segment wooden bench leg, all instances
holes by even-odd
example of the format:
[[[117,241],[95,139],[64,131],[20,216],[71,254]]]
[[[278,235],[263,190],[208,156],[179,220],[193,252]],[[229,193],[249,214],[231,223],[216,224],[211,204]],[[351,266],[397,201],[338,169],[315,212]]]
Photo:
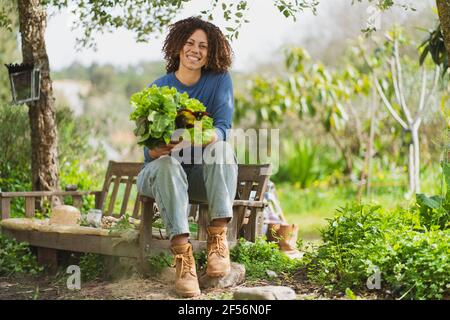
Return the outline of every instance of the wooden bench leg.
[[[204,204],[200,204],[199,206],[198,225],[198,234],[197,239],[200,241],[206,241],[208,237],[207,231],[207,227],[208,227],[210,222],[209,220],[208,205]]]
[[[58,258],[57,250],[48,248],[38,247],[37,250],[37,259],[39,264],[45,268],[44,270],[49,273],[56,273],[58,266],[58,261],[57,256]]]
[[[154,210],[153,212],[154,204],[154,200],[146,198],[143,201],[143,209],[141,215],[140,229],[139,240],[139,258],[138,258],[140,273],[145,277],[149,275],[149,264],[147,258],[150,254],[151,250],[152,234],[152,225]]]
[[[252,208],[251,211],[251,215],[250,215],[248,224],[245,227],[245,236],[246,240],[253,242],[259,237],[261,237],[263,234],[264,215],[263,210],[255,208]]]

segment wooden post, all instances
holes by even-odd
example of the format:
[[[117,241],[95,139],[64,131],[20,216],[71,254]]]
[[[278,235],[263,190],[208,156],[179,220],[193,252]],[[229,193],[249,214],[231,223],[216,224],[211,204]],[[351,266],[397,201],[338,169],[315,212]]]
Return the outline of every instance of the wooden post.
[[[263,211],[259,208],[252,208],[251,211],[251,215],[250,215],[248,224],[246,225],[245,236],[246,240],[254,242],[257,238],[263,235],[262,233],[264,221],[264,215]]]
[[[25,203],[25,213],[27,218],[31,218],[35,216],[35,197],[25,197],[26,202]]]
[[[1,218],[4,219],[8,219],[10,216],[10,204],[11,198],[0,197],[1,201]]]
[[[200,204],[199,206],[198,227],[198,240],[201,241],[206,241],[208,236],[207,232],[207,228],[209,225],[208,205],[204,204]]]
[[[57,256],[57,250],[48,248],[38,247],[37,250],[37,259],[39,264],[44,267],[46,272],[52,274],[56,273],[58,265]]]
[[[141,197],[143,204],[143,209],[141,215],[140,229],[139,242],[139,263],[140,271],[144,277],[149,275],[149,266],[147,258],[150,255],[152,242],[152,230],[153,212],[153,208],[154,200],[150,198],[145,197]],[[141,201],[138,197],[135,201]]]

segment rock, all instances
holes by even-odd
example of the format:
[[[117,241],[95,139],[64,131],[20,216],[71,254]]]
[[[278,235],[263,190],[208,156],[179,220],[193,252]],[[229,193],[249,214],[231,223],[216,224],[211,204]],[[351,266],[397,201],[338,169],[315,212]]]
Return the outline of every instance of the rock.
[[[50,224],[53,225],[74,225],[72,226],[80,225],[81,218],[81,214],[79,210],[75,207],[68,205],[59,205],[54,207],[53,207],[50,218]]]
[[[278,276],[277,273],[271,270],[266,270],[266,274],[269,275],[267,276],[273,278]]]
[[[263,287],[239,288],[234,292],[233,299],[236,300],[296,300],[296,294],[294,290],[288,287],[282,286],[265,286]]]
[[[206,270],[200,271],[198,275],[199,283],[201,289],[216,288],[226,288],[236,286],[244,282],[245,278],[245,266],[237,263],[231,262],[231,270],[229,274],[223,277],[218,278],[214,278],[210,277],[206,274]]]
[[[304,252],[301,252],[297,250],[293,250],[295,251],[283,252],[291,259],[299,259],[299,260],[303,258],[304,254]]]

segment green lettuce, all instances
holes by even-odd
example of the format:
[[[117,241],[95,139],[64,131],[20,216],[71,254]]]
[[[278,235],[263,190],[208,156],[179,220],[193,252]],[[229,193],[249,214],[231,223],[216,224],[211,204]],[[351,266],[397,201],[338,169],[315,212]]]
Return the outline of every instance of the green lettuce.
[[[191,138],[191,142],[200,142],[205,143],[210,141],[214,133],[213,120],[206,112],[206,108],[198,99],[189,98],[188,93],[180,93],[173,87],[164,86],[160,87],[154,85],[139,92],[134,93],[130,99],[133,110],[130,116],[130,120],[135,122],[134,134],[138,139],[138,145],[146,146],[151,149],[162,144],[168,144],[174,131],[180,128],[186,128]],[[201,121],[202,132],[194,135],[194,121]]]

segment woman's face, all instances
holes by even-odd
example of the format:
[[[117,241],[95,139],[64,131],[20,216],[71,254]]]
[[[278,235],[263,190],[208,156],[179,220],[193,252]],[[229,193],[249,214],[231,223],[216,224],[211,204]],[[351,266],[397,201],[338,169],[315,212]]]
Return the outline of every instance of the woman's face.
[[[182,66],[190,70],[200,70],[207,62],[208,45],[206,33],[201,29],[197,29],[188,39],[180,52],[180,67]]]

